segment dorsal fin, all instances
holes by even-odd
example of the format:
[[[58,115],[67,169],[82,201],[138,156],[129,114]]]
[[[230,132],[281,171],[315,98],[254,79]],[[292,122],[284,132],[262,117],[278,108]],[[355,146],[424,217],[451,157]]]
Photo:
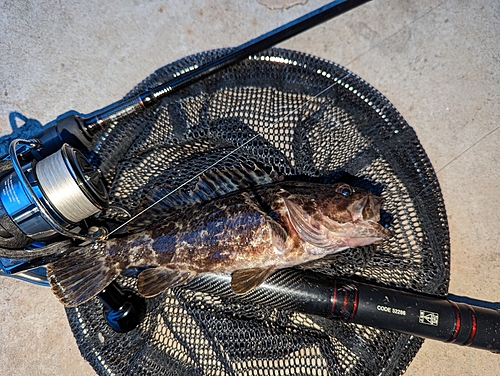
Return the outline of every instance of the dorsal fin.
[[[229,170],[226,166],[223,170],[217,169],[211,170],[201,175],[194,189],[190,194],[194,201],[201,202],[216,198],[233,192],[254,186],[265,185],[278,181],[278,174],[273,169],[270,174],[260,168],[256,164],[252,168],[241,164],[238,168],[233,166]]]
[[[194,188],[190,191],[186,192],[181,189],[169,195],[173,188],[167,186],[155,187],[145,198],[137,208],[137,212],[144,210],[151,204],[164,197],[166,197],[152,208],[129,224],[129,230],[140,229],[161,218],[165,217],[167,213],[188,206],[203,203],[236,191],[262,185],[273,183],[279,181],[279,175],[274,169],[269,173],[254,164],[252,168],[242,163],[238,166],[226,167],[222,169],[217,168],[208,171],[200,176]]]

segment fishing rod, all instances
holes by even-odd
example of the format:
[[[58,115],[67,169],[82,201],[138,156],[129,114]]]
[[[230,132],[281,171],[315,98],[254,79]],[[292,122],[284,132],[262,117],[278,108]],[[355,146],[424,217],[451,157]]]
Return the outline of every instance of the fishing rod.
[[[255,289],[245,294],[237,295],[231,289],[231,275],[207,273],[200,275],[187,285],[179,288],[208,294],[244,304],[263,306],[285,312],[312,315],[321,318],[368,326],[378,329],[389,330],[443,342],[485,350],[500,354],[500,303],[494,303],[450,295],[445,298],[427,295],[354,280],[334,278],[320,273],[303,270],[286,269],[277,272]],[[144,319],[147,309],[145,299],[128,289],[123,289],[114,281],[98,297],[103,302],[105,319],[115,332],[126,333],[136,328]],[[128,274],[133,274],[133,270],[129,270]]]
[[[500,304],[474,300],[471,305],[470,299],[449,295],[446,299],[353,280],[340,279],[309,271],[299,270],[284,270],[276,273],[254,290],[244,295],[237,295],[232,292],[229,275],[207,274],[201,275],[185,287],[194,291],[213,294],[248,304],[258,304],[284,311],[297,312],[334,320],[364,325],[380,329],[390,330],[449,343],[486,350],[500,354]]]
[[[32,149],[21,157],[25,159],[34,158],[40,159],[59,150],[63,143],[67,143],[78,149],[90,147],[95,136],[113,125],[149,108],[163,98],[191,85],[215,73],[235,64],[322,23],[347,12],[371,0],[336,0],[324,6],[273,30],[232,49],[226,54],[210,62],[200,66],[193,66],[185,72],[161,85],[147,90],[127,100],[121,100],[87,115],[73,113],[69,115],[56,120],[54,124],[33,137],[42,143],[44,148]]]
[[[351,281],[326,279],[312,275],[302,277],[302,282],[294,284],[292,288],[274,284],[272,279],[254,292],[236,299],[251,299],[256,293],[260,302],[281,309],[286,308],[313,315],[382,328],[474,347],[498,351],[499,317],[498,310],[484,308],[444,299],[440,299]],[[11,161],[18,160],[21,170],[19,175],[26,174],[26,182],[31,183],[30,169],[20,165],[24,161],[34,158],[41,161],[58,151],[66,142],[78,149],[89,147],[97,134],[111,125],[144,110],[164,97],[247,57],[271,46],[271,41],[275,39],[262,36],[237,48],[229,55],[220,60],[220,64],[212,63],[192,70],[167,83],[147,91],[127,101],[121,101],[88,115],[74,114],[57,120],[55,125],[25,143],[25,149],[11,148]],[[139,324],[145,308],[142,300],[120,288],[117,284],[111,284],[99,296],[116,325],[115,331],[127,331]],[[63,179],[81,172],[80,181],[99,180],[94,171],[87,171],[76,151],[68,151],[50,163],[55,169],[69,164],[67,175]],[[293,35],[280,29],[275,44],[304,30],[308,22],[321,22],[334,16],[330,15],[322,21],[322,17],[314,18],[304,17],[298,20],[307,21]],[[334,5],[349,4],[350,8],[336,8],[337,15],[364,2],[337,1],[321,9],[332,10]],[[290,296],[289,306],[283,306],[278,297]],[[200,278],[218,278],[224,280],[227,276],[208,276]],[[58,191],[54,191],[51,199],[56,200]],[[21,182],[17,185],[24,190],[26,185]],[[86,190],[100,189],[99,184]],[[4,180],[7,188],[10,180]],[[42,163],[39,171],[44,172]]]

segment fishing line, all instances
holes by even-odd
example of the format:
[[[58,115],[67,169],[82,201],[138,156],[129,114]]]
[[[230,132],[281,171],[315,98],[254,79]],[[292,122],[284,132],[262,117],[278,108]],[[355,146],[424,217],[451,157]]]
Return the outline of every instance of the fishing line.
[[[435,172],[436,178],[433,180],[416,195],[412,198],[411,197],[412,202],[424,192],[431,186],[438,181],[438,174],[442,172],[442,171],[468,152],[479,143],[484,139],[494,133],[500,129],[500,125],[488,132],[477,140],[464,150],[458,154],[445,164],[445,165]]]
[[[456,160],[466,153],[471,149],[485,138],[492,134],[498,130],[500,129],[500,125],[499,125],[476,141],[471,145],[448,162],[441,168],[436,172],[436,174],[440,172]]]
[[[431,13],[446,2],[449,0],[445,0],[432,7],[425,12],[408,23],[401,28],[396,31],[392,34],[382,39],[380,42],[376,43],[365,51],[357,56],[353,59],[344,65],[347,67],[355,61],[361,57],[367,54],[374,49],[378,47],[386,41],[391,38],[395,36],[412,25],[417,21]]]
[[[260,134],[256,134],[239,146],[191,178],[186,181],[170,192],[148,206],[148,207],[132,217],[109,233],[106,237],[106,239],[111,235],[116,232],[141,215],[152,208],[165,199],[202,175],[244,147],[257,138]],[[275,125],[286,119],[311,102],[311,101],[330,89],[350,75],[349,73],[324,89],[300,106],[295,109],[272,124]],[[405,25],[404,27],[383,40],[348,63],[349,65],[351,63],[388,39],[399,33],[417,20],[421,18],[443,4],[441,1],[440,3],[412,21],[409,25]],[[426,187],[413,198],[412,201],[425,191],[429,187]],[[470,149],[468,149],[453,159],[448,163],[452,163],[457,158]],[[429,184],[429,186],[435,183],[436,179]],[[338,127],[338,125],[333,128],[333,129]],[[448,164],[443,167],[444,169]],[[471,147],[475,145],[474,143]]]
[[[260,134],[258,133],[216,161],[212,164],[190,178],[167,194],[163,196],[116,228],[107,234],[106,239],[111,235],[119,230],[158,204],[165,199],[213,168],[247,145],[260,136]],[[495,132],[500,129],[500,125],[484,135],[464,150],[454,157],[441,168],[435,172],[436,178],[433,180],[416,195],[412,199],[411,197],[412,203],[416,199],[431,186],[438,181],[437,175],[469,151],[484,139]],[[352,74],[348,73],[312,97],[296,108],[273,123],[272,122],[272,127],[296,113],[321,95],[331,89],[336,85],[343,82],[343,80]],[[335,125],[332,129],[339,127],[339,125]]]
[[[212,164],[183,183],[164,196],[157,200],[147,207],[107,234],[106,239],[111,235],[116,232],[141,215],[152,208],[165,199],[202,175],[213,168],[221,162],[225,160],[261,135],[258,133],[216,161]],[[336,79],[336,81],[312,97],[296,108],[270,125],[274,126],[286,119],[300,110],[324,93],[331,89],[336,85],[342,82],[346,78],[352,74],[348,73],[340,78]]]

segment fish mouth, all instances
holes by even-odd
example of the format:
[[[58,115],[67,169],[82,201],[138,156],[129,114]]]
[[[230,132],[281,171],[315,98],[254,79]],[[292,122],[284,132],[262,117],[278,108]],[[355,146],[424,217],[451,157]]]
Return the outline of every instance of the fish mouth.
[[[360,221],[358,220],[377,222],[380,220],[380,212],[384,199],[370,194],[356,200],[347,208],[351,215],[352,222]]]
[[[349,235],[351,236],[347,236],[345,240],[347,245],[351,248],[373,244],[379,244],[384,240],[389,238],[393,236],[392,232],[377,222],[367,221],[359,221],[350,225],[356,229]]]
[[[368,221],[372,221],[376,222],[380,221],[380,214],[381,208],[385,200],[383,198],[371,195],[366,198],[366,203],[363,208],[362,212],[362,216],[363,220]]]
[[[367,244],[375,243],[388,238],[392,237],[392,232],[380,224],[380,214],[381,208],[384,202],[383,198],[370,194],[355,201],[348,209],[351,215],[353,223],[358,226],[358,236],[351,238],[351,242],[357,246]]]

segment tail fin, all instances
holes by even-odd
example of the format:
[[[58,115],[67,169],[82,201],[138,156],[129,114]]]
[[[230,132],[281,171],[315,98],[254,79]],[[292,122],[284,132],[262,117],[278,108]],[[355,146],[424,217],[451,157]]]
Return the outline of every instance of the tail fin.
[[[99,244],[91,244],[64,255],[61,259],[47,265],[47,277],[53,292],[66,307],[75,307],[91,299],[111,283],[120,272],[114,263],[112,263],[104,249],[104,246]]]

